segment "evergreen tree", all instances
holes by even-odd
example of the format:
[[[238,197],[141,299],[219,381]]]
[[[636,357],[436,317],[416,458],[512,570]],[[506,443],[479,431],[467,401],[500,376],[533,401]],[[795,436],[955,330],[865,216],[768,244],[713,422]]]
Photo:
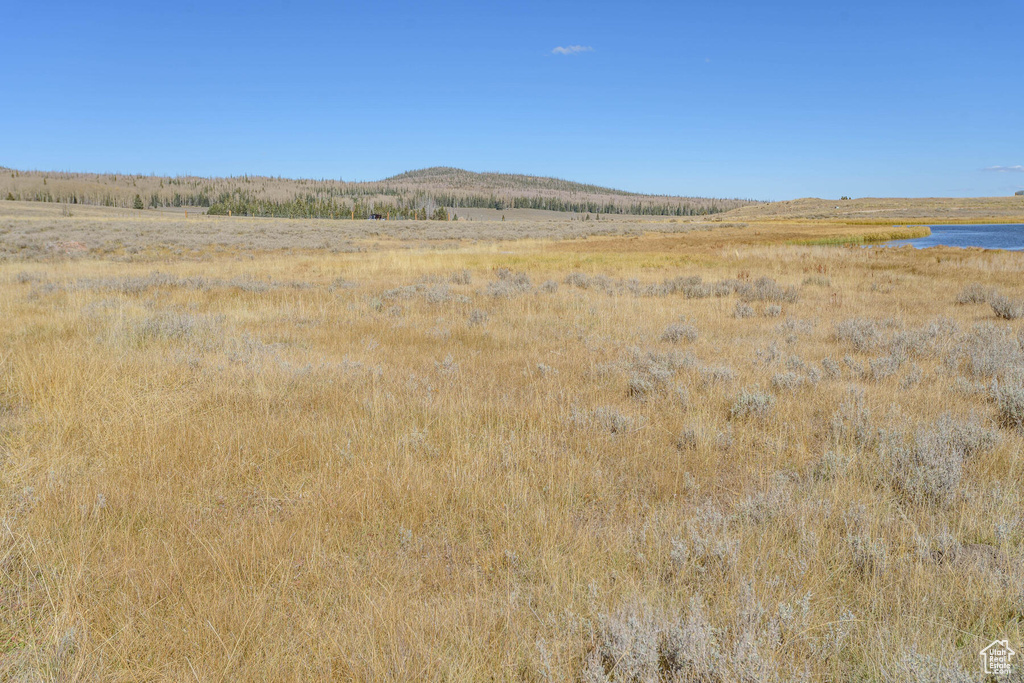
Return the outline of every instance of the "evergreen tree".
[[[141,210],[145,208],[143,201],[140,195],[136,193],[133,204],[133,208],[137,210]]]

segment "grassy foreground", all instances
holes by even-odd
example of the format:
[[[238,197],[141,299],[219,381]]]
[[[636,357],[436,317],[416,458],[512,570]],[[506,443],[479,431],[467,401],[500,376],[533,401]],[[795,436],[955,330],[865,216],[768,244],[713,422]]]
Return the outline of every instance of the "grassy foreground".
[[[1024,650],[1024,435],[1024,314],[1021,255],[988,252],[888,250],[785,245],[798,228],[762,240],[755,225],[679,235],[600,237],[571,242],[529,241],[347,253],[273,251],[139,254],[137,258],[27,259],[0,265],[0,680],[499,680],[562,681],[981,680],[977,652],[998,637]]]

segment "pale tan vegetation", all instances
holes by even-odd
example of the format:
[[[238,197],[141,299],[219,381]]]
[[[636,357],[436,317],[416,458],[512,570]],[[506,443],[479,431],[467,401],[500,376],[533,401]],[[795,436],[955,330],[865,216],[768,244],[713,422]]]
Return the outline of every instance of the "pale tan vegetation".
[[[458,243],[509,241],[533,239],[576,240],[593,236],[640,235],[651,230],[673,234],[743,229],[743,224],[680,220],[658,224],[636,218],[609,220],[574,220],[562,212],[556,219],[540,220],[476,221],[348,220],[213,216],[183,210],[170,212],[146,211],[77,205],[73,207],[51,203],[0,201],[0,258],[27,259],[102,256],[120,258],[147,255],[194,258],[215,253],[249,254],[283,250],[350,252],[388,248],[450,248]]]
[[[989,303],[994,295],[1024,300],[1024,260],[1012,253],[790,245],[830,235],[812,225],[724,227],[681,234],[474,242],[453,238],[449,249],[421,248],[418,242],[342,232],[360,252],[320,247],[296,231],[269,243],[251,242],[255,221],[210,218],[214,238],[176,219],[150,224],[128,215],[106,227],[122,246],[17,253],[0,262],[0,649],[0,680],[148,680],[905,681],[978,680],[978,651],[997,637],[1024,644],[1024,320],[999,318]],[[39,229],[29,213],[4,220],[4,246]],[[83,243],[102,231],[102,219],[77,212],[67,220]]]
[[[729,212],[729,219],[754,221],[777,220],[790,221],[800,219],[868,224],[917,223],[931,224],[1012,223],[1024,223],[1024,198],[1016,196],[1004,197],[956,198],[933,197],[929,198],[865,198],[842,200],[809,198],[752,205],[741,207]]]
[[[651,220],[631,217],[608,220],[573,220],[562,213],[558,219],[491,221],[383,221],[211,216],[188,211],[158,212],[99,207],[30,202],[0,202],[0,259],[74,258],[103,256],[110,258],[204,258],[214,254],[249,255],[280,250],[350,252],[396,248],[450,249],[458,245],[543,239],[565,243],[553,248],[573,251],[608,252],[640,251],[669,253],[757,244],[859,244],[928,235],[928,229],[918,226],[869,225],[806,221],[751,223],[687,218]]]

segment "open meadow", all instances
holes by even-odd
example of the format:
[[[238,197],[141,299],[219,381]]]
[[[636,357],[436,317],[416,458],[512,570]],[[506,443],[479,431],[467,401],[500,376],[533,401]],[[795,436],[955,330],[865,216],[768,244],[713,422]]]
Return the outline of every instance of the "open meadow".
[[[331,221],[157,215],[149,212],[0,201],[0,679],[13,681],[476,680],[555,681],[981,681],[978,652],[996,638],[1024,648],[1024,255],[1004,252],[862,248],[857,242],[913,234],[919,229],[761,216],[750,206],[710,218],[533,222]]]

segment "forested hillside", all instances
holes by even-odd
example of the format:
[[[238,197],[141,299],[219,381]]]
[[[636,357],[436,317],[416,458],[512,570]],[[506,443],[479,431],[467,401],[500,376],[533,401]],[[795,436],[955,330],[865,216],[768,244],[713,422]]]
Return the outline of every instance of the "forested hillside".
[[[476,173],[455,168],[437,167],[400,174],[380,181],[358,182],[285,178],[247,175],[222,178],[22,171],[0,167],[0,197],[11,200],[53,202],[133,208],[202,207],[211,213],[262,216],[336,218],[361,218],[377,212],[395,218],[432,218],[462,208],[529,209],[598,214],[624,214],[682,216],[713,214],[751,203],[745,200],[635,194],[618,190],[551,178],[495,173]]]

